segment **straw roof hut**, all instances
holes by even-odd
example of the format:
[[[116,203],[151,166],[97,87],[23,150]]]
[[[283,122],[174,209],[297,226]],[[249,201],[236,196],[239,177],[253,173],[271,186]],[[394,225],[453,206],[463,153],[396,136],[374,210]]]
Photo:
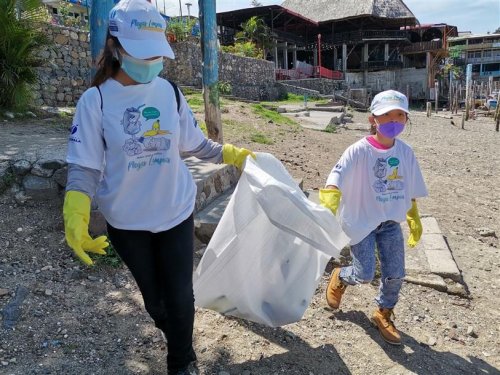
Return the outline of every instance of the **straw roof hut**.
[[[371,17],[384,19],[384,21],[397,20],[400,25],[404,19],[407,24],[414,24],[417,22],[416,18],[402,0],[356,0],[352,1],[340,0],[285,0],[281,6],[317,22],[337,21],[365,17]]]

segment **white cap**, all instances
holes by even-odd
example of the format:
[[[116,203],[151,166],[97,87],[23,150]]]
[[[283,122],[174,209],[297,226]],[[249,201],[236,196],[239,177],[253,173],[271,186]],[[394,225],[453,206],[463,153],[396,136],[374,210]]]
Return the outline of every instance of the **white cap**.
[[[174,59],[175,57],[171,47],[167,41],[165,33],[166,27],[166,23],[164,19],[154,6],[146,0],[122,0],[109,12],[109,30],[111,35],[117,37],[120,43],[126,52],[133,57],[140,59],[145,59],[158,56],[162,56]]]
[[[378,93],[373,99],[370,108],[371,113],[376,116],[382,115],[392,110],[398,109],[403,111],[409,114],[408,103],[407,97],[403,94],[397,91],[393,90],[388,90]]]

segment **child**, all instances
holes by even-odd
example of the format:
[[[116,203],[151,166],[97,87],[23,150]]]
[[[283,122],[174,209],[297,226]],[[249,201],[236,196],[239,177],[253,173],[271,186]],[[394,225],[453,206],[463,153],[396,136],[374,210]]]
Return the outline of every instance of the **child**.
[[[184,97],[174,85],[157,76],[163,69],[164,57],[174,59],[174,54],[165,37],[166,21],[151,3],[145,0],[121,0],[111,11],[109,17],[109,29],[103,54],[91,88],[84,92],[78,103],[68,146],[68,179],[63,210],[66,240],[77,256],[87,265],[93,263],[87,252],[104,254],[107,241],[105,235],[93,240],[88,233],[88,228],[91,200],[95,198],[107,222],[107,229],[112,244],[135,278],[144,300],[145,308],[167,339],[167,362],[168,374],[183,375],[189,373],[188,367],[196,358],[192,342],[194,315],[194,301],[192,280],[194,227],[193,215],[196,193],[196,185],[180,154],[192,155],[202,160],[237,165],[240,169],[250,151],[227,144],[221,145],[205,138]]]
[[[374,311],[371,320],[378,328],[383,339],[392,345],[400,345],[401,341],[400,335],[391,319],[399,294],[405,274],[404,255],[404,241],[400,224],[406,217],[410,230],[409,246],[414,247],[420,239],[422,229],[415,199],[428,195],[418,163],[410,146],[396,138],[404,129],[408,119],[408,100],[402,93],[389,89],[376,95],[371,104],[371,115],[368,119],[377,132],[373,135],[363,138],[349,147],[332,170],[327,180],[325,189],[320,189],[320,202],[335,214],[339,207],[339,216],[342,227],[351,240],[352,265],[334,269],[326,291],[326,298],[330,307],[337,309],[347,285],[353,285],[371,282],[374,276],[376,263],[375,246],[378,250],[381,269],[381,283],[376,301],[378,308]]]

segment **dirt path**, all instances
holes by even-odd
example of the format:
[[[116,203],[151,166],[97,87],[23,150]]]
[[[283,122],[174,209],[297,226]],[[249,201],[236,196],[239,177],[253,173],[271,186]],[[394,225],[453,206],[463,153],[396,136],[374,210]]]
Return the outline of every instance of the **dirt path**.
[[[457,374],[500,374],[500,269],[499,246],[500,224],[500,134],[495,133],[493,121],[484,119],[468,122],[464,131],[442,118],[428,118],[415,113],[410,131],[402,136],[415,148],[431,196],[419,202],[421,212],[436,217],[472,296],[469,300],[406,283],[396,310],[398,328],[402,331],[404,346],[390,347],[382,341],[367,319],[373,309],[376,284],[347,290],[341,311],[335,313],[325,308],[324,295],[327,273],[303,319],[297,323],[275,329],[197,309],[195,326],[195,343],[201,374]],[[0,329],[0,374],[166,374],[165,346],[144,309],[137,289],[127,269],[103,265],[90,269],[82,267],[64,244],[60,202],[30,203],[24,206],[17,206],[9,195],[2,195],[0,202],[0,309],[5,307],[20,285],[29,291],[14,330]],[[303,178],[305,189],[322,187],[331,168],[346,147],[367,133],[361,130],[342,130],[333,134],[272,123],[257,119],[246,104],[230,103],[222,118],[231,120],[224,131],[226,141],[258,151],[268,151],[280,158],[294,177]],[[250,142],[250,135],[256,132],[262,133],[275,142],[267,145]],[[354,113],[354,124],[365,123],[366,114]],[[44,129],[42,124],[37,128],[33,122],[28,128],[31,133]]]

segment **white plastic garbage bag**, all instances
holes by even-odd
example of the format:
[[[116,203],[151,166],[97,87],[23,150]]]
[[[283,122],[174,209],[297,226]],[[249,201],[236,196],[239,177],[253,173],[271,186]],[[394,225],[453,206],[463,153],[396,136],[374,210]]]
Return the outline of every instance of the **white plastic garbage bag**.
[[[237,186],[194,275],[195,305],[274,327],[299,321],[309,304],[330,257],[337,257],[349,240],[330,211],[308,200],[278,159],[269,154],[257,153],[256,161],[249,157]]]

